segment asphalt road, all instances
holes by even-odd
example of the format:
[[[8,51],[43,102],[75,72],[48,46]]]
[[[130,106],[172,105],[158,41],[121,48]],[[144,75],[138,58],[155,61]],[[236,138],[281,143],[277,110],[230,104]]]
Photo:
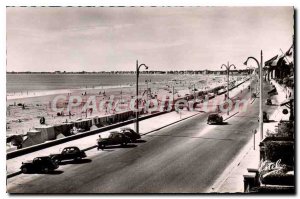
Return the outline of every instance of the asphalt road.
[[[205,192],[222,173],[240,151],[253,136],[250,130],[258,128],[258,122],[257,120],[259,108],[258,100],[255,100],[248,108],[246,112],[237,114],[228,120],[222,125],[210,125],[206,124],[207,117],[208,113],[204,113],[189,119],[142,137],[143,140],[138,143],[132,144],[125,148],[115,147],[108,148],[102,152],[94,149],[87,152],[88,159],[78,163],[70,162],[59,167],[58,171],[51,174],[24,174],[8,179],[7,184],[7,191],[10,193],[198,193]],[[240,97],[251,97],[249,92],[246,87]],[[269,106],[267,112],[272,112],[277,106]]]

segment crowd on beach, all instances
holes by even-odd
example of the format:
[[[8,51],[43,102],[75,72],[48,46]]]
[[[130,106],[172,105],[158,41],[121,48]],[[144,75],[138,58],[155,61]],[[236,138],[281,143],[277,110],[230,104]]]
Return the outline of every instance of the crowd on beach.
[[[40,121],[41,117],[45,119],[45,124],[52,125],[88,117],[108,115],[109,114],[114,114],[113,110],[105,108],[101,110],[95,110],[90,108],[83,111],[82,107],[86,106],[87,100],[91,96],[95,97],[98,101],[109,100],[113,97],[114,99],[122,102],[134,98],[136,94],[135,85],[129,85],[126,87],[116,87],[109,89],[96,88],[71,90],[63,94],[51,95],[19,98],[11,99],[7,101],[7,128],[6,126],[7,135],[18,134],[26,134],[27,131],[37,126],[41,125]],[[225,76],[219,76],[203,77],[192,76],[179,79],[175,79],[171,81],[163,82],[152,82],[149,84],[141,84],[139,87],[139,95],[141,95],[143,100],[156,99],[161,101],[163,96],[167,96],[172,99],[174,96],[174,99],[181,97],[187,94],[191,94],[195,91],[204,90],[226,84],[226,80]],[[51,104],[55,96],[60,95],[64,95],[67,99],[73,96],[79,96],[83,99],[80,105],[69,110],[64,109],[58,112],[51,109]],[[68,106],[67,102],[63,102],[62,107]]]

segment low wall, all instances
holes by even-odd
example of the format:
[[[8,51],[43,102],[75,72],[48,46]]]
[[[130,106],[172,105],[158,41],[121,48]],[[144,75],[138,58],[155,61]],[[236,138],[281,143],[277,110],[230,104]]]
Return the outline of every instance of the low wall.
[[[24,148],[14,151],[7,153],[7,159],[11,159],[19,156],[33,152],[46,148],[60,144],[70,141],[82,138],[88,136],[92,135],[106,131],[116,128],[136,122],[135,121],[135,119],[133,119],[122,122],[99,128],[98,129],[89,131],[82,133],[51,141],[46,142],[46,143],[39,144],[32,146]],[[140,121],[153,117],[167,113],[167,111],[163,112],[160,112],[153,114],[145,116],[140,117],[139,120]]]

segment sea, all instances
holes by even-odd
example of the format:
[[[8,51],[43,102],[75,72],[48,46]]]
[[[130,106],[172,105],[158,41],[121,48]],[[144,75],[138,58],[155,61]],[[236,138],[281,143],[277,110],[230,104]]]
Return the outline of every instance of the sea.
[[[22,92],[40,91],[59,90],[70,89],[91,88],[104,86],[105,87],[112,87],[126,85],[134,85],[136,81],[136,74],[6,74],[6,90],[7,94]],[[190,79],[191,75],[184,75],[162,74],[141,74],[139,77],[139,83],[144,84],[146,80],[151,80],[151,82],[155,83],[171,81],[175,79]],[[202,75],[197,75],[197,79],[201,79]]]

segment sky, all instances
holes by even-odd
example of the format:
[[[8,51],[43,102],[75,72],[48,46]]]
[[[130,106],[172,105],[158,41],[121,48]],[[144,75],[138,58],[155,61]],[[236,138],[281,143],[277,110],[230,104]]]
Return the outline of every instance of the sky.
[[[260,51],[263,50],[264,62],[276,55],[281,53],[280,48],[285,52],[291,46],[294,33],[294,12],[293,7],[24,7],[8,7],[6,11],[7,71],[94,71],[135,70],[136,60],[149,66],[149,70],[219,70],[221,65],[228,62],[235,65],[239,69],[245,69],[244,62],[250,55],[260,59]],[[255,62],[249,64],[255,66]]]

